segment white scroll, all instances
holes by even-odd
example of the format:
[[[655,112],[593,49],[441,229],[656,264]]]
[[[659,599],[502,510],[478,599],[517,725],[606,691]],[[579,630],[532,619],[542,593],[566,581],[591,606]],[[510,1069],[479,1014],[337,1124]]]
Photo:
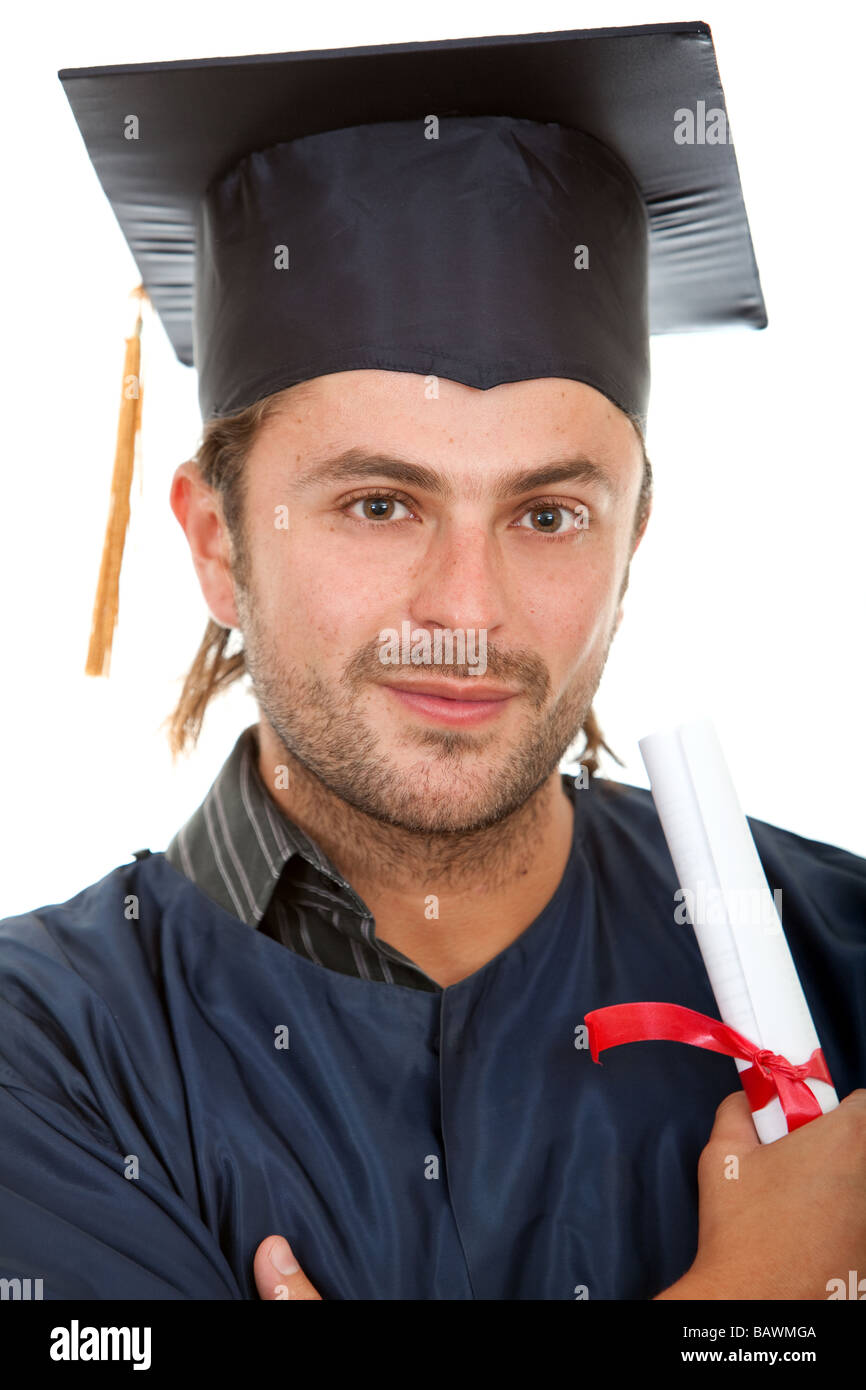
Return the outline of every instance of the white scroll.
[[[710,720],[700,720],[640,739],[639,745],[651,784],[652,794],[680,883],[680,919],[692,922],[722,1021],[759,1046],[786,1057],[793,1065],[803,1063],[820,1044],[784,933],[776,901],[771,893],[748,824],[742,811],[714,728]],[[780,1102],[776,1097],[752,1116],[761,1142],[771,1142],[789,1132]],[[839,1104],[836,1091],[824,1081],[809,1079],[806,1083],[825,1113]],[[739,1072],[751,1065],[747,1060],[734,1059]]]

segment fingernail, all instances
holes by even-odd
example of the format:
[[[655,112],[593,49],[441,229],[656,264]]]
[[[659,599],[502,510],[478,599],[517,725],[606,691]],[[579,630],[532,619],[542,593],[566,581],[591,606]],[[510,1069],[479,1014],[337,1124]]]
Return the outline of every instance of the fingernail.
[[[279,1273],[288,1276],[298,1272],[299,1266],[287,1241],[280,1237],[272,1245],[269,1256],[271,1262]]]

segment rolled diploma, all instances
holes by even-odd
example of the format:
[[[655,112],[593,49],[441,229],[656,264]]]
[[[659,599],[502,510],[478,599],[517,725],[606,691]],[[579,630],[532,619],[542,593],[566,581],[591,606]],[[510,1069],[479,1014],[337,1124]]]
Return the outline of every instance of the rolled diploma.
[[[693,893],[691,920],[722,1021],[757,1044],[798,1064],[804,1062],[820,1043],[748,824],[742,812],[716,731],[710,720],[699,720],[639,740],[657,810],[681,887]],[[761,1142],[768,1143],[788,1133],[786,1119],[777,1096],[752,1117]],[[836,1091],[825,1082],[809,1079],[806,1083],[825,1113],[839,1104]],[[746,1059],[734,1059],[739,1072],[751,1065]]]

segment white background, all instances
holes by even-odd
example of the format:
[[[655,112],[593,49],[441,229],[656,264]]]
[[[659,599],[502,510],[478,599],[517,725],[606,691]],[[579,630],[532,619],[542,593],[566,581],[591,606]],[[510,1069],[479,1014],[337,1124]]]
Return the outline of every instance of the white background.
[[[805,8],[775,3],[484,3],[290,5],[120,4],[42,5],[4,17],[2,291],[4,488],[0,535],[4,612],[0,709],[0,916],[67,898],[144,846],[159,850],[202,798],[241,729],[258,717],[253,698],[238,687],[212,705],[197,753],[173,769],[160,723],[172,708],[207,618],[182,533],[168,507],[168,489],[175,466],[194,451],[200,426],[194,373],[178,364],[155,317],[146,322],[142,493],[135,482],[110,680],[83,676],[110,487],[129,292],[140,278],[87,157],[56,72],[59,68],[702,18],[712,26],[770,323],[769,329],[655,339],[649,444],[656,475],[655,512],[633,567],[625,614],[595,705],[605,734],[627,767],[606,769],[623,780],[647,786],[636,740],[655,729],[704,713],[716,722],[745,811],[762,819],[866,855],[866,823],[860,806],[866,759],[863,729],[863,339],[862,118],[860,61],[866,23],[853,5]]]

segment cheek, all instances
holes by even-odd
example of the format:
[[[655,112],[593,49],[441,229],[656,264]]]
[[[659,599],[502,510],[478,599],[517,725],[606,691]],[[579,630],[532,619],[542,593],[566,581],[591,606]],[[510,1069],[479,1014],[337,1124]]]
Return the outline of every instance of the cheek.
[[[533,577],[526,576],[521,592],[522,600],[518,626],[523,628],[527,642],[548,656],[551,672],[569,673],[605,645],[617,611],[620,580],[612,556],[598,554],[575,563],[565,575],[562,566],[552,567],[545,572],[538,569]]]
[[[316,663],[341,665],[346,655],[353,655],[366,642],[373,643],[383,625],[390,625],[398,595],[394,577],[382,573],[380,567],[358,563],[332,533],[296,525],[295,532],[282,530],[262,538],[256,562],[257,607],[283,651],[305,652],[309,662],[314,651]]]

